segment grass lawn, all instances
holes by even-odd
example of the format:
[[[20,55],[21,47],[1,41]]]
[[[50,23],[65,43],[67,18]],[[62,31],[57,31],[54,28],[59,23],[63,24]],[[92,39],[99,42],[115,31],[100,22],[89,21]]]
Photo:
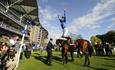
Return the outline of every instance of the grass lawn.
[[[49,66],[44,63],[46,54],[46,52],[43,52],[42,56],[39,55],[39,52],[33,52],[31,58],[29,59],[25,59],[27,58],[23,57],[23,60],[20,60],[20,64],[19,65],[18,70],[115,70],[115,55],[111,56],[112,57],[108,56],[92,56],[90,59],[91,62],[90,67],[83,67],[84,58],[77,58],[77,57],[75,54],[74,59],[75,59],[74,62],[70,62],[70,60],[66,65],[62,65],[61,58],[61,53],[59,52],[53,52],[53,57],[52,66]]]

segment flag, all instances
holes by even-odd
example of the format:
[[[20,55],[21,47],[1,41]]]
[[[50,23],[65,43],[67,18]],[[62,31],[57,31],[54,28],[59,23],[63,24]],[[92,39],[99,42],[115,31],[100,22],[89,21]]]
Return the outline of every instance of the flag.
[[[25,17],[24,16],[23,21],[24,23],[28,25],[29,23],[30,25],[31,20]]]
[[[22,30],[22,34],[26,34],[27,35],[28,34],[28,30]]]
[[[23,20],[25,24],[30,25],[35,25],[36,23],[32,20],[31,20],[28,18],[24,17]]]
[[[36,49],[37,48],[37,44],[36,41],[33,45],[33,49]]]

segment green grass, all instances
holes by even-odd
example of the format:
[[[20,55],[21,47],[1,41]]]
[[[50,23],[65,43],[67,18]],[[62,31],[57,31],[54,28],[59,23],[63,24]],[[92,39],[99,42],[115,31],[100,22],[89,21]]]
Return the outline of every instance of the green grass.
[[[41,57],[39,54],[39,52],[33,52],[31,57],[30,59],[26,59],[24,56],[22,61],[21,59],[18,70],[115,70],[115,56],[110,56],[112,57],[108,56],[92,56],[90,59],[91,62],[90,67],[83,67],[84,58],[77,58],[75,54],[74,58],[76,60],[73,62],[69,62],[65,65],[62,65],[61,58],[61,53],[59,52],[53,52],[54,58],[53,56],[52,66],[49,66],[44,63],[46,54],[46,53],[45,51]]]

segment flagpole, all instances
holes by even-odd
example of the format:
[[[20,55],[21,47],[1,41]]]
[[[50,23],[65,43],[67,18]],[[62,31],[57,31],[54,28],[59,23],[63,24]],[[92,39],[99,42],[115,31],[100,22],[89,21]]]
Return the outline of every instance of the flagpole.
[[[23,34],[20,47],[19,49],[17,62],[16,67],[17,68],[18,68],[20,57],[21,52],[24,40],[26,34],[24,32]],[[24,31],[27,30],[27,25],[25,25]]]

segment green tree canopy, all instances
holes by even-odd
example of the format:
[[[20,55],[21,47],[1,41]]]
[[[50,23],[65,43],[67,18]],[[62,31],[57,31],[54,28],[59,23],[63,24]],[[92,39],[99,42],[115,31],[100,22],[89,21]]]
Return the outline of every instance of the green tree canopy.
[[[92,36],[90,39],[90,40],[93,45],[97,44],[101,44],[102,43],[101,39],[95,36]]]
[[[98,42],[94,39],[98,38],[103,42],[101,43],[107,42],[111,44],[114,44],[115,46],[115,30],[110,30],[112,31],[108,31],[107,33],[100,35],[93,36],[91,37],[91,41],[96,42]]]

